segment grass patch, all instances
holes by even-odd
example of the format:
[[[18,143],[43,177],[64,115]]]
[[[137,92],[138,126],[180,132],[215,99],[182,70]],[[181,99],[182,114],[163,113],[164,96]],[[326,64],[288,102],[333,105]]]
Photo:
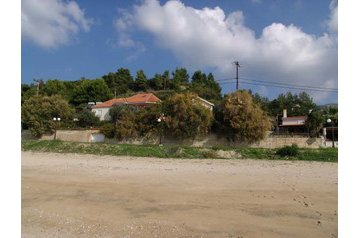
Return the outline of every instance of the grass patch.
[[[22,140],[21,145],[23,151],[55,152],[56,153],[77,153],[103,155],[112,155],[116,156],[123,155],[142,157],[173,158],[192,159],[192,158],[201,159],[209,158],[212,159],[223,159],[218,155],[219,150],[233,151],[240,155],[242,159],[255,159],[278,160],[298,160],[313,161],[336,162],[338,161],[338,148],[332,148],[310,149],[298,148],[299,153],[295,156],[283,157],[277,154],[277,149],[254,148],[244,147],[223,147],[203,148],[184,146],[172,146],[144,145],[122,144],[90,143],[72,142],[68,142],[57,140],[44,141],[36,140]],[[232,158],[225,158],[228,159],[237,159],[237,157]]]

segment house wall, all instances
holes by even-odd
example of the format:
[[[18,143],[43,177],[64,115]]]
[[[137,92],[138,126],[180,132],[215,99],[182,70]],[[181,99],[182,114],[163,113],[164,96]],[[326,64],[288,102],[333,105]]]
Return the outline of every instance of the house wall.
[[[110,108],[92,108],[92,112],[94,112],[96,116],[100,118],[101,121],[106,120],[110,120],[110,116],[109,113]]]
[[[286,126],[287,125],[304,125],[305,123],[305,119],[295,119],[283,118],[282,125]]]

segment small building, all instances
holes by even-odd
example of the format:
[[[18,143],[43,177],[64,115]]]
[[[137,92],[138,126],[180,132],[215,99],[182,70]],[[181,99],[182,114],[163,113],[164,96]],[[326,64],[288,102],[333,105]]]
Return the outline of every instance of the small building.
[[[279,131],[281,132],[300,133],[306,133],[307,131],[305,125],[307,118],[306,116],[296,116],[288,117],[287,115],[287,111],[285,108],[283,111],[282,123],[279,127]]]
[[[161,100],[153,94],[151,93],[140,93],[130,97],[124,98],[118,98],[112,99],[96,105],[92,106],[92,112],[94,112],[96,116],[100,118],[101,121],[106,120],[110,120],[109,110],[114,106],[121,106],[123,105],[128,106],[132,106],[140,108],[146,107],[161,102]]]
[[[213,111],[215,105],[212,103],[198,96],[199,102],[200,104],[211,111]]]

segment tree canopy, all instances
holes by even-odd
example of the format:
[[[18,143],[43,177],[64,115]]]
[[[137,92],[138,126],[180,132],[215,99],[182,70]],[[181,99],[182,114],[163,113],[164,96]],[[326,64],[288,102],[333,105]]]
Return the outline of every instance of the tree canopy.
[[[34,136],[39,137],[45,133],[53,132],[56,126],[55,122],[52,118],[61,118],[61,123],[65,122],[71,119],[73,114],[73,111],[65,100],[61,96],[55,95],[57,96],[36,96],[32,97],[24,102],[22,106],[21,115],[21,120],[22,126],[29,129]]]
[[[200,135],[206,135],[209,131],[211,127],[213,120],[213,115],[211,111],[200,104],[199,100],[196,94],[188,93],[183,94],[176,94],[171,97],[163,103],[163,112],[165,116],[166,129],[166,133],[177,138],[194,138]]]
[[[195,92],[196,93],[201,97],[207,100],[216,102],[220,100],[222,98],[221,95],[221,88],[219,84],[215,81],[214,77],[210,72],[208,76],[200,71],[195,71],[192,77],[191,86],[191,91]]]
[[[236,92],[232,93],[225,97],[220,107],[219,111],[217,115],[217,120],[221,123],[222,127],[222,131],[229,135],[231,139],[246,142],[254,142],[264,138],[267,131],[271,129],[272,126],[269,118],[266,114],[260,107],[257,103],[254,102],[252,97],[247,91],[241,90]]]
[[[93,80],[85,79],[81,79],[77,84],[74,89],[72,97],[70,102],[74,104],[74,105],[78,105],[84,103],[100,101],[105,101],[112,98],[114,96],[113,95],[107,85],[103,79],[97,79]]]

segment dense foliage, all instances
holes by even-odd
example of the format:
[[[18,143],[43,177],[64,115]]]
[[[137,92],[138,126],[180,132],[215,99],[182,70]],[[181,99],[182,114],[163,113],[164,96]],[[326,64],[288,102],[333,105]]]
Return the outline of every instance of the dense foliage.
[[[299,152],[299,149],[297,145],[295,144],[290,145],[292,146],[285,146],[281,148],[279,148],[276,152],[276,154],[282,157],[290,156],[293,157],[293,156],[297,156]]]
[[[224,100],[219,109],[217,113],[217,121],[222,126],[218,129],[220,130],[234,140],[242,141],[247,142],[252,142],[257,141],[264,138],[266,132],[270,130],[272,126],[269,118],[266,114],[260,107],[260,106],[253,101],[252,96],[247,92],[242,90],[228,95]]]
[[[62,97],[58,96],[34,96],[24,102],[22,106],[21,115],[21,122],[23,128],[28,128],[34,136],[39,137],[45,133],[52,132],[62,123],[66,123],[66,121],[71,120],[73,115],[73,111],[68,104]],[[60,122],[53,120],[54,116],[56,118],[61,118]]]
[[[113,97],[113,96],[108,87],[103,79],[97,79],[93,80],[85,79],[81,79],[76,85],[73,91],[72,97],[70,102],[74,104],[74,105],[78,105],[82,103],[94,102],[101,101],[105,101]]]
[[[78,123],[77,121],[78,126],[85,128],[87,127],[91,127],[98,126],[100,122],[100,121],[99,117],[95,116],[96,115],[92,112],[88,110],[83,110],[82,112],[78,113],[77,117],[78,121]]]
[[[306,120],[305,124],[310,134],[310,136],[313,136],[318,137],[320,131],[323,127],[324,122],[324,118],[321,112],[319,111],[314,111],[310,113],[309,113]]]
[[[185,139],[186,138],[194,138],[200,135],[206,135],[209,131],[211,127],[213,120],[213,115],[211,111],[203,106],[195,94],[188,93],[184,94],[176,94],[171,97],[163,103],[163,112],[166,117],[165,121],[166,127],[166,134],[179,138]]]
[[[38,113],[29,109],[29,104],[33,104],[35,99],[49,97],[61,98],[65,111],[75,109],[76,113],[75,117],[79,118],[78,122],[68,121],[69,126],[72,122],[72,127],[93,127],[101,124],[93,114],[85,110],[88,102],[104,101],[116,97],[126,97],[141,91],[152,92],[163,101],[162,106],[143,108],[138,110],[116,107],[111,110],[112,123],[102,126],[107,137],[128,138],[132,136],[148,136],[163,133],[182,138],[193,138],[198,135],[206,134],[211,130],[225,134],[228,138],[242,140],[250,142],[258,140],[263,137],[265,131],[271,129],[271,121],[276,128],[281,124],[282,112],[286,108],[288,116],[307,116],[306,127],[312,136],[319,136],[322,127],[333,126],[325,121],[329,118],[333,121],[334,126],[338,126],[338,108],[329,106],[323,107],[317,107],[312,98],[305,92],[294,94],[290,92],[278,95],[275,99],[271,100],[256,93],[241,91],[222,97],[220,86],[211,73],[206,74],[201,71],[196,71],[190,76],[186,68],[177,68],[173,71],[166,70],[161,73],[156,73],[152,78],[148,77],[143,70],[137,70],[134,80],[129,69],[121,68],[116,71],[108,73],[101,78],[92,80],[83,78],[76,81],[67,81],[55,79],[47,80],[35,80],[36,84],[21,84],[21,102],[27,118],[22,123],[23,128],[32,128],[35,134],[40,135],[47,131],[51,131],[53,121],[46,122],[47,118],[41,124],[39,117],[34,115]],[[213,113],[203,108],[194,94],[199,96],[215,104]],[[45,105],[43,111],[49,108],[49,112],[42,111],[42,115],[50,114],[55,110]],[[158,123],[157,119],[163,114],[168,120],[164,123]],[[211,127],[213,115],[215,115],[214,127]]]

